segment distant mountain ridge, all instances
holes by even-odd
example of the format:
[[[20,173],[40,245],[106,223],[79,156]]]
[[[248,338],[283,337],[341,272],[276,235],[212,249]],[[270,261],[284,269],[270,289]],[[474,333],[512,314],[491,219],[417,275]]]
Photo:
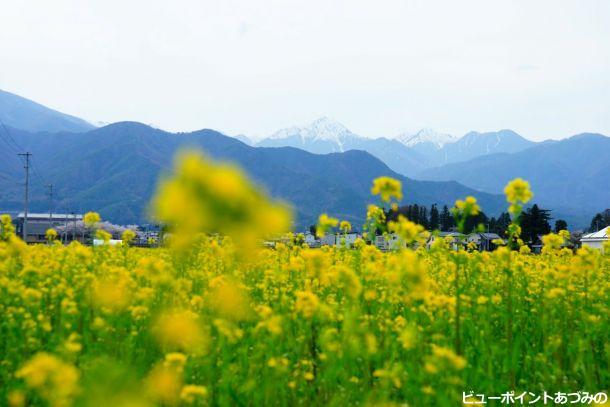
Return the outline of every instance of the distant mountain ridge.
[[[57,132],[65,131],[70,132],[82,132],[92,130],[95,126],[79,118],[59,112],[17,95],[1,90],[0,91],[0,121],[7,126],[34,132],[42,131]]]
[[[260,147],[293,147],[317,154],[324,154],[354,150],[363,150],[380,159],[393,170],[403,175],[414,174],[428,167],[427,166],[425,157],[396,140],[381,137],[377,138],[368,138],[355,134],[340,123],[327,117],[322,117],[305,126],[300,127],[296,126],[280,130],[254,144]]]
[[[610,138],[599,134],[584,133],[570,138],[558,141],[539,143],[530,148],[511,153],[503,153],[480,156],[464,162],[453,163],[421,172],[419,178],[441,181],[454,180],[482,191],[493,193],[500,193],[507,182],[516,177],[522,177],[530,182],[535,195],[535,201],[547,207],[570,213],[594,213],[610,207]]]
[[[283,129],[258,142],[243,134],[230,138],[212,130],[204,130],[188,133],[170,133],[135,122],[116,123],[98,129],[88,122],[56,111],[11,93],[0,91],[0,132],[10,131],[12,137],[0,133],[0,157],[0,209],[21,209],[23,164],[15,155],[15,146],[2,145],[16,138],[20,149],[34,153],[36,168],[55,184],[65,210],[92,207],[120,222],[130,222],[143,219],[146,198],[152,193],[158,174],[171,169],[171,156],[180,146],[189,145],[208,151],[214,157],[237,162],[275,195],[296,203],[299,222],[313,221],[320,211],[329,211],[349,219],[360,219],[364,202],[370,199],[368,187],[373,174],[396,176],[405,182],[407,203],[453,203],[454,199],[480,191],[498,195],[507,181],[517,176],[530,180],[539,203],[584,225],[594,213],[610,207],[606,181],[609,161],[607,137],[594,134],[584,134],[560,141],[531,142],[510,129],[484,133],[470,132],[459,138],[427,129],[390,138],[371,138],[359,136],[331,118],[323,117],[306,126]],[[44,210],[48,204],[43,192],[43,182],[36,171],[32,184],[32,208]],[[483,208],[492,214],[504,206],[497,196],[484,195],[483,199],[489,206]],[[444,183],[415,181],[411,178],[439,181]],[[355,173],[365,181],[354,179]]]
[[[384,162],[393,170],[404,175],[414,177],[420,172],[430,168],[450,163],[464,161],[478,156],[502,152],[517,152],[537,144],[510,130],[483,133],[470,132],[459,138],[426,128],[414,133],[404,133],[392,138],[381,137],[375,138],[364,137],[356,134],[340,123],[327,117],[322,117],[305,126],[295,126],[280,130],[252,145],[267,147],[279,147],[288,146],[302,149],[317,154],[324,154],[357,149],[361,149],[370,153]]]
[[[403,133],[397,136],[396,139],[408,147],[415,147],[424,144],[429,144],[436,149],[440,149],[445,145],[456,141],[455,137],[449,134],[439,133],[429,128],[424,128],[413,134],[409,133]]]
[[[237,163],[256,181],[276,197],[292,203],[295,207],[299,230],[316,222],[317,216],[324,212],[352,221],[357,226],[363,222],[367,204],[376,201],[370,194],[371,181],[382,174],[402,180],[406,203],[452,205],[455,200],[476,192],[455,182],[442,183],[412,180],[395,173],[379,160],[364,151],[351,151],[320,155],[289,147],[273,148],[251,147],[235,139],[212,130],[204,130],[188,133],[170,133],[135,122],[121,122],[80,134],[70,133],[31,133],[12,129],[13,137],[36,156],[38,170],[54,182],[58,199],[57,208],[80,210],[97,210],[106,218],[123,224],[146,221],[146,206],[155,188],[159,175],[170,170],[173,156],[178,149],[190,147],[202,150],[215,159]],[[3,186],[3,205],[20,209],[22,202],[22,188],[11,181]],[[505,206],[501,196],[482,193],[477,195],[483,206],[489,213],[498,213]],[[14,180],[20,179],[23,170],[18,160],[0,163],[0,173]],[[41,185],[33,188],[32,210],[45,210],[49,204]]]

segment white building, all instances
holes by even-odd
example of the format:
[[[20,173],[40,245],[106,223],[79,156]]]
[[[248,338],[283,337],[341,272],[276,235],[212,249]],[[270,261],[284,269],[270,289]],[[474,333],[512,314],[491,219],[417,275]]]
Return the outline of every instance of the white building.
[[[320,238],[320,245],[322,246],[326,245],[331,246],[336,244],[336,238],[335,234],[326,234],[324,237]]]
[[[375,246],[379,249],[384,251],[389,250],[397,250],[402,247],[406,247],[405,243],[399,237],[396,233],[389,233],[391,234],[375,236]]]
[[[316,244],[317,242],[316,236],[310,232],[308,231],[304,233],[304,243],[305,243],[311,247],[311,246]]]
[[[592,248],[599,249],[603,249],[603,244],[609,240],[610,227],[607,227],[597,232],[586,234],[581,237],[580,241],[583,246],[588,246]]]
[[[359,234],[355,232],[345,233],[340,233],[336,234],[336,244],[337,246],[341,246],[345,245],[347,247],[351,247],[355,244],[356,240],[359,236]]]
[[[450,242],[449,247],[450,245],[451,250],[457,251],[465,246],[466,239],[466,235],[462,234],[458,232],[440,232],[437,234],[432,234],[429,239],[426,246],[428,249],[432,247],[436,239],[444,239]]]
[[[467,238],[467,243],[473,243],[477,245],[479,251],[490,251],[494,250],[496,246],[493,242],[495,240],[502,240],[498,234],[494,233],[471,233]]]

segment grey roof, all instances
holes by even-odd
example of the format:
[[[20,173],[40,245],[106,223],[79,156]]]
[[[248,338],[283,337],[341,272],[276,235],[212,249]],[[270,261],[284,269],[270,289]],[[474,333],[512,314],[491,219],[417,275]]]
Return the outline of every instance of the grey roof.
[[[71,220],[74,219],[82,219],[84,215],[76,214],[63,214],[57,213],[59,214],[52,213],[52,219],[58,219],[63,220],[67,218]],[[28,220],[33,219],[49,220],[49,213],[28,213]],[[24,212],[19,212],[15,219],[24,219]]]
[[[497,239],[501,239],[501,238],[498,234],[494,233],[480,233],[478,234],[482,236],[481,237],[491,240]]]

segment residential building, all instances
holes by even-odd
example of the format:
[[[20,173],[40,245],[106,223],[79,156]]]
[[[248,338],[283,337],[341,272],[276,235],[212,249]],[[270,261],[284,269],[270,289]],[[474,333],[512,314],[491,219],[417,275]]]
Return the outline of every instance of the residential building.
[[[45,235],[47,230],[52,228],[57,229],[61,227],[67,228],[75,222],[82,222],[83,216],[78,214],[59,214],[39,213],[28,213],[27,220],[27,235],[25,241],[28,243],[45,243],[46,239]],[[13,221],[14,225],[15,225],[16,235],[22,238],[25,219],[24,213],[19,213]]]
[[[466,235],[458,232],[440,232],[437,234],[432,234],[426,245],[428,249],[431,247],[436,239],[445,239],[449,241],[450,249],[456,251],[465,246],[466,242]]]
[[[610,227],[606,227],[596,232],[583,235],[580,240],[581,244],[584,246],[588,246],[592,248],[599,249],[603,249],[604,243],[609,241]]]
[[[479,251],[493,251],[497,246],[492,242],[495,240],[502,240],[498,234],[494,233],[472,233],[466,239],[467,243],[472,243],[476,244]]]

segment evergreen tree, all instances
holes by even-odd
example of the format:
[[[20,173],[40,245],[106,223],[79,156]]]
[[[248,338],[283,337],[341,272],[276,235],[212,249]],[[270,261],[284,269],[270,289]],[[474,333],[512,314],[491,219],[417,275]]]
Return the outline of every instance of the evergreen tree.
[[[522,230],[521,237],[525,242],[530,244],[534,243],[539,235],[545,235],[551,232],[551,227],[549,221],[551,218],[549,210],[539,208],[537,204],[535,204],[521,214],[521,226]]]
[[[590,225],[589,232],[595,232],[604,228],[610,225],[610,208],[601,213],[597,213],[593,218]]]
[[[446,204],[445,206],[444,204],[440,217],[441,230],[443,231],[447,231],[451,230],[451,228],[455,227],[455,221]]]
[[[558,219],[555,223],[554,231],[557,233],[562,230],[568,230],[568,226],[566,221],[561,219]]]
[[[429,229],[430,225],[430,221],[429,221],[427,208],[425,206],[421,206],[423,207],[420,207],[419,220],[419,224],[423,226],[427,230]]]
[[[440,215],[438,210],[436,204],[433,204],[430,209],[430,230],[435,230],[439,229],[440,225]]]

